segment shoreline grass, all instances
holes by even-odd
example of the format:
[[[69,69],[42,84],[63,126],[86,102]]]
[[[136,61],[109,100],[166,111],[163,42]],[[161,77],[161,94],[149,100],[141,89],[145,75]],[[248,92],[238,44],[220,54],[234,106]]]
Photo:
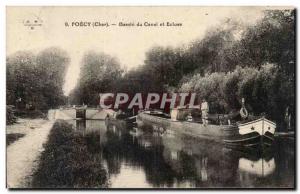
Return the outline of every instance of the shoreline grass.
[[[50,133],[47,143],[44,145],[45,149],[40,158],[40,162],[32,178],[31,187],[36,188],[106,188],[108,184],[107,177],[107,173],[102,164],[100,154],[89,152],[87,140],[83,134],[77,133],[72,129],[72,125],[60,120],[58,120],[54,125]]]

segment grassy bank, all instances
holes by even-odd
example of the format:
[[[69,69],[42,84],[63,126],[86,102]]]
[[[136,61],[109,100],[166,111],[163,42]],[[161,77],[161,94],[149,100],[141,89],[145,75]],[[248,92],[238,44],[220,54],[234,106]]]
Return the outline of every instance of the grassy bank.
[[[48,141],[44,146],[45,150],[41,156],[39,165],[35,173],[33,174],[32,187],[41,188],[100,188],[107,187],[107,174],[105,169],[104,169],[100,159],[100,154],[89,152],[87,139],[81,134],[73,132],[71,125],[63,121],[57,121],[54,125],[50,133]]]

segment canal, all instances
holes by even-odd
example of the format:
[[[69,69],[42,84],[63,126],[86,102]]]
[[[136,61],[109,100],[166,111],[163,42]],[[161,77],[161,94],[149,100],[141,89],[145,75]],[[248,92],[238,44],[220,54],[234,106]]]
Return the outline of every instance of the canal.
[[[294,187],[294,175],[295,167],[294,150],[294,141],[289,139],[277,139],[272,149],[259,154],[243,150],[232,149],[220,144],[214,142],[176,134],[167,134],[147,133],[142,130],[137,128],[127,127],[124,123],[118,122],[108,124],[104,121],[98,120],[69,120],[76,132],[83,133],[89,140],[90,150],[101,154],[101,161],[104,165],[108,173],[108,177],[109,187],[114,188],[192,188],[196,187],[205,188],[237,187],[248,188],[256,187],[261,188]]]

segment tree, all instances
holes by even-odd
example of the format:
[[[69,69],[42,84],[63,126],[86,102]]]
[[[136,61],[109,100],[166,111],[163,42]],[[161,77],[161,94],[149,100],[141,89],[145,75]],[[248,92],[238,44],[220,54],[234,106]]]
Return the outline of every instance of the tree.
[[[97,105],[99,102],[99,94],[107,92],[113,92],[116,86],[117,80],[121,78],[123,72],[117,59],[108,55],[104,53],[99,53],[92,51],[85,54],[82,60],[81,69],[78,84],[74,91],[70,94],[75,95],[79,95],[79,98],[77,98],[76,103],[82,104],[82,103],[90,105]],[[70,98],[75,100],[74,96]]]
[[[46,102],[50,107],[54,107],[65,103],[65,97],[63,93],[63,84],[64,86],[66,72],[69,65],[70,61],[69,57],[65,51],[58,48],[52,47],[44,50],[39,53],[36,58],[37,60],[37,69],[40,75],[39,82],[43,84],[42,91],[41,91],[47,102]]]
[[[17,52],[7,57],[7,104],[15,105],[19,108],[27,108],[43,110],[60,105],[64,103],[64,97],[62,89],[66,70],[69,62],[69,59],[66,53],[60,49],[56,48],[50,48],[42,51],[36,55],[30,52],[23,51]]]

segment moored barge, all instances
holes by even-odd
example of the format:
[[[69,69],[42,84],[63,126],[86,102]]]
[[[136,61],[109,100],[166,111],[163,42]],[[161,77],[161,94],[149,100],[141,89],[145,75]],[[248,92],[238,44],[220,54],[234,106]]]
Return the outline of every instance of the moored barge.
[[[225,143],[227,145],[232,146],[255,147],[267,146],[271,146],[274,140],[274,135],[276,127],[275,123],[269,120],[264,117],[257,118],[253,120],[240,123],[231,124],[223,125],[212,124],[204,125],[202,123],[194,121],[177,120],[170,117],[170,118],[167,117],[162,113],[147,111],[143,111],[138,114],[137,119],[137,123],[139,127],[144,128],[149,130],[158,131],[162,133],[166,133],[170,132],[172,133],[189,135],[194,137],[213,140],[219,142]]]

